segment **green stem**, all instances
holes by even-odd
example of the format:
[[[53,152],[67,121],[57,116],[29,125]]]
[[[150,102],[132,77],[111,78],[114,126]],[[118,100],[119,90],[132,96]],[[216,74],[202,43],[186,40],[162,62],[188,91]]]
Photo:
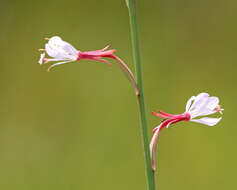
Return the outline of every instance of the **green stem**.
[[[152,170],[151,158],[150,156],[149,141],[147,123],[145,107],[144,93],[143,89],[142,74],[141,60],[139,48],[139,44],[137,28],[137,20],[136,11],[135,0],[128,0],[128,6],[130,21],[131,39],[132,41],[133,55],[135,66],[137,83],[140,94],[141,95],[136,97],[138,97],[139,107],[140,117],[142,132],[143,143],[145,156],[146,172],[148,187],[149,190],[155,190],[155,185],[154,178]]]

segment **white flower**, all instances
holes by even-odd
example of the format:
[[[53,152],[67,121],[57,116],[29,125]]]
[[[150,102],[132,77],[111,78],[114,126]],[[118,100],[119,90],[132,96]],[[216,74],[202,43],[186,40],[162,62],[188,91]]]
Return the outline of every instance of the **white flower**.
[[[162,118],[163,118],[163,120],[160,125],[153,129],[154,134],[150,143],[150,148],[152,163],[152,169],[154,172],[156,168],[155,163],[155,155],[156,147],[158,143],[158,139],[160,132],[164,127],[168,127],[178,122],[185,121],[190,121],[199,123],[204,124],[209,126],[213,126],[217,124],[222,118],[218,118],[202,117],[205,116],[210,115],[215,113],[218,112],[222,114],[223,109],[219,106],[219,98],[217,97],[210,97],[208,93],[201,93],[196,96],[193,96],[187,101],[185,113],[176,115],[170,114],[160,110],[159,109],[158,113],[154,112],[151,112],[156,116]],[[193,119],[197,117],[200,117],[196,119]]]
[[[76,61],[78,57],[78,53],[79,51],[75,49],[72,45],[64,41],[59,37],[58,36],[54,36],[49,39],[48,43],[45,44],[45,50],[48,55],[52,57],[53,58],[45,58],[45,53],[41,54],[40,61],[39,59],[39,64],[42,64],[43,62],[47,63],[53,61],[54,61],[58,62],[52,65],[51,65],[49,69],[57,65],[66,63]]]
[[[191,121],[204,124],[209,126],[213,126],[217,124],[222,118],[223,117],[217,118],[204,117],[201,116],[205,116],[213,114],[217,112],[218,112],[222,113],[223,109],[220,108],[219,103],[219,98],[217,97],[210,97],[208,93],[201,93],[196,96],[192,96],[187,102],[186,107],[186,113],[189,113],[190,115],[190,121]],[[193,119],[197,117],[202,117],[202,118],[197,119]]]

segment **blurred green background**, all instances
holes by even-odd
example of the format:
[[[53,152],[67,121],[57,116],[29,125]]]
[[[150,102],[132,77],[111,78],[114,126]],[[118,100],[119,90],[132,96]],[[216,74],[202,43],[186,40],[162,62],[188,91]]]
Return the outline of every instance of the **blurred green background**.
[[[127,9],[123,0],[79,0],[55,1],[1,0],[0,11],[0,40],[1,44],[0,85],[0,190],[85,190],[98,189],[129,190],[133,189],[146,190],[144,161],[136,99],[133,89],[116,65],[110,67],[106,64],[83,60],[54,68],[50,74],[46,71],[48,67],[38,65],[39,54],[38,49],[44,47],[44,38],[58,35],[82,51],[100,49],[109,44],[117,50],[117,54],[133,69],[129,24]],[[159,150],[157,185],[160,190],[183,189],[202,190],[207,189],[220,190],[225,189],[236,190],[237,154],[236,100],[237,24],[237,0],[137,0],[143,68],[144,85],[150,136],[152,129],[162,121],[151,114],[151,110],[161,109],[171,113],[183,113],[188,98],[201,92],[206,92],[218,96],[225,111],[223,119],[215,128],[193,123],[180,123],[162,132]]]

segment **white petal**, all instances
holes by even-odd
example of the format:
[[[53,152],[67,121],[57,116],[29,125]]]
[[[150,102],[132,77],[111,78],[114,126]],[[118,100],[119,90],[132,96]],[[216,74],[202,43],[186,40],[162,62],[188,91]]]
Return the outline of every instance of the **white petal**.
[[[67,52],[68,52],[69,55],[76,55],[77,56],[78,51],[70,44],[66,42],[64,42],[63,49]]]
[[[197,95],[194,102],[193,103],[190,109],[191,110],[201,106],[201,105],[203,102],[209,95],[208,93],[201,93]]]
[[[59,59],[71,59],[71,57],[67,55],[69,54],[63,50],[61,46],[55,45],[57,46],[52,46],[52,44],[50,45],[49,43],[45,45],[46,52],[47,52],[49,56]]]
[[[49,41],[48,40],[49,45],[53,45],[51,46],[56,45],[63,43],[63,40],[58,36],[53,36],[55,37],[51,37]]]
[[[66,52],[65,54],[65,49],[64,51],[62,47],[66,44],[65,43],[60,37],[56,36],[55,36],[51,38],[50,39],[48,42],[49,43],[45,45],[46,50],[49,55],[56,58],[61,58],[66,57],[64,56],[68,54]]]
[[[193,96],[187,101],[186,106],[186,107],[185,111],[188,112],[190,107],[192,103],[196,98],[197,97]]]
[[[200,93],[196,98],[191,106],[190,110],[189,108],[189,113],[190,113],[192,118],[194,118],[201,115],[202,112],[205,111],[208,100],[209,94],[205,93]]]
[[[207,107],[211,110],[213,110],[218,106],[219,102],[219,98],[217,97],[209,97],[208,99],[208,103]]]
[[[196,113],[195,110],[192,116],[192,118],[199,116],[204,116],[216,113],[217,111],[214,109],[218,106],[219,102],[219,98],[215,97],[208,97],[206,101],[204,101],[203,105],[197,109],[196,108]]]
[[[73,61],[77,60],[78,55],[78,51],[70,44],[64,41],[59,37],[57,36],[53,36],[55,37],[50,38],[49,42],[45,45],[46,52],[47,52],[49,56],[59,59],[63,59],[67,60],[69,59]]]
[[[209,126],[213,126],[217,124],[222,118],[223,117],[217,118],[213,118],[203,117],[205,118],[197,119],[191,119],[192,123],[193,122],[204,124]]]
[[[59,58],[58,51],[57,51],[53,48],[50,46],[48,45],[50,44],[46,44],[45,47],[46,51],[48,55],[55,58]]]

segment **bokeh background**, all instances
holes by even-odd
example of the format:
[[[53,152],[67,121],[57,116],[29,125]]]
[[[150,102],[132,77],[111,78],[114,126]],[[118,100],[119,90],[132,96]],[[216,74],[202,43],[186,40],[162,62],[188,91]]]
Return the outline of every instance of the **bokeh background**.
[[[9,190],[104,190],[108,189],[119,190],[146,190],[146,184],[143,153],[136,98],[132,87],[116,65],[110,67],[106,64],[89,61],[82,61],[59,66],[48,73],[46,65],[42,66],[38,64],[39,54],[38,49],[44,47],[44,38],[58,35],[82,51],[100,49],[109,44],[117,50],[117,54],[134,70],[131,47],[128,14],[124,0],[66,0],[35,1],[21,0],[1,0],[0,11],[0,59],[0,189]],[[225,110],[223,119],[215,128],[193,123],[180,123],[162,132],[159,149],[157,184],[160,190],[183,189],[202,190],[207,189],[211,190],[236,189],[237,152],[236,97],[237,28],[236,24],[237,14],[237,0],[137,0],[143,68],[144,85],[150,136],[153,128],[160,123],[160,119],[151,115],[151,111],[160,109],[172,113],[183,113],[188,98],[201,92],[208,92],[219,97]]]

